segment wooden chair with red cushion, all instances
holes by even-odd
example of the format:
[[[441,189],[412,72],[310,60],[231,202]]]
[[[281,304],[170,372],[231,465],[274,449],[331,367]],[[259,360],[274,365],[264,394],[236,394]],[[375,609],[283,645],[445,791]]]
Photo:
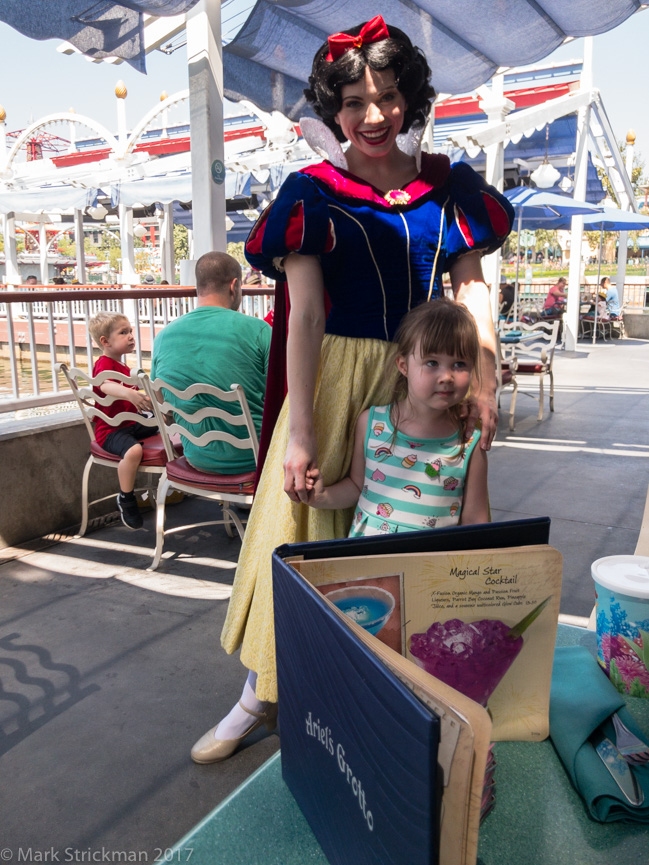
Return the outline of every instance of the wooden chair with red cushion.
[[[560,320],[549,322],[540,321],[535,324],[529,325],[519,322],[504,325],[501,329],[501,336],[509,330],[519,334],[518,341],[512,344],[512,356],[516,362],[515,373],[520,385],[520,377],[530,377],[537,378],[539,382],[539,408],[537,418],[538,422],[543,419],[544,402],[544,378],[549,377],[549,403],[550,411],[554,413],[554,382],[553,361],[559,333]],[[535,398],[535,394],[526,394]]]
[[[236,505],[250,506],[254,498],[256,469],[240,474],[218,474],[200,470],[192,466],[185,457],[174,457],[170,436],[176,433],[199,447],[208,448],[214,441],[223,441],[240,450],[250,450],[256,466],[259,448],[255,427],[242,385],[233,384],[229,392],[205,383],[197,383],[184,390],[178,390],[160,378],[151,381],[147,376],[143,376],[144,386],[153,403],[169,458],[165,473],[158,484],[156,522],[156,547],[153,562],[148,570],[155,570],[159,566],[166,534],[201,526],[222,524],[230,537],[234,536],[233,525],[242,539],[244,534],[244,522],[231,506]],[[173,489],[220,503],[223,518],[165,530],[165,503],[167,492]],[[208,418],[219,418],[233,431],[208,430],[197,437],[186,426],[199,423]],[[189,401],[201,395],[233,405],[232,412],[214,405],[193,409]],[[243,429],[245,433],[243,438],[234,433]],[[173,422],[165,424],[171,414],[175,418]]]
[[[79,407],[90,438],[90,453],[84,469],[82,480],[82,516],[78,536],[83,537],[88,527],[89,507],[114,497],[116,493],[89,502],[89,479],[92,466],[99,465],[116,469],[121,458],[103,449],[96,441],[93,419],[99,417],[111,426],[118,426],[125,421],[136,422],[145,426],[156,427],[158,422],[155,416],[148,417],[138,414],[134,407],[132,412],[121,412],[112,418],[101,409],[113,403],[116,398],[108,395],[99,397],[93,389],[108,379],[114,380],[143,389],[143,373],[132,371],[130,377],[115,371],[105,371],[94,377],[84,370],[58,363],[56,369],[63,374]],[[143,440],[143,458],[138,471],[149,475],[163,475],[169,458],[163,437],[159,433]],[[153,484],[135,491],[147,490],[152,502],[156,486]],[[178,444],[171,446],[173,455],[178,456]]]

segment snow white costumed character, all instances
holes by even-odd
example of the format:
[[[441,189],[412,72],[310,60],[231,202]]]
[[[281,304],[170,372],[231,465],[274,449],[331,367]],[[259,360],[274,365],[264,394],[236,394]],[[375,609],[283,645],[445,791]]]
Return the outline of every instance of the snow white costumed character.
[[[214,762],[229,757],[249,732],[264,723],[273,728],[277,695],[271,566],[271,553],[279,544],[347,536],[354,508],[343,511],[314,510],[306,505],[305,472],[316,465],[329,486],[349,472],[357,417],[367,406],[388,403],[397,370],[391,361],[395,331],[408,309],[442,295],[442,274],[449,270],[455,298],[466,304],[477,321],[484,357],[481,393],[476,402],[487,448],[494,434],[496,422],[494,357],[495,341],[487,291],[480,268],[480,256],[500,247],[510,230],[514,214],[508,202],[465,163],[451,166],[446,156],[420,154],[418,146],[434,97],[427,60],[403,32],[377,18],[330,38],[316,54],[306,96],[321,119],[300,121],[305,138],[327,160],[290,175],[252,230],[245,249],[250,264],[278,282],[278,296],[286,279],[290,309],[286,345],[287,396],[275,424],[242,547],[221,643],[229,654],[241,646],[241,662],[251,671],[239,705],[195,744],[191,757],[198,762]],[[271,361],[286,333],[279,314],[275,320]],[[272,413],[268,394],[264,420],[266,431]],[[269,395],[276,384],[270,371]],[[339,143],[350,141],[345,154]]]

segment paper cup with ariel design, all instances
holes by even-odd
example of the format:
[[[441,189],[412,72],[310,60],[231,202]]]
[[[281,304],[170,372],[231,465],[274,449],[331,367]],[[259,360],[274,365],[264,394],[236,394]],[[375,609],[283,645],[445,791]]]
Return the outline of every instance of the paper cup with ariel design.
[[[598,646],[598,661],[618,690],[632,696],[649,698],[649,557],[629,555],[602,557],[593,563],[591,569],[594,582],[597,602],[596,613],[596,626]]]
[[[495,689],[523,647],[524,642],[522,634],[540,614],[549,601],[549,596],[513,627],[499,620],[485,619],[469,623],[456,619],[433,623],[425,633],[412,635],[410,639],[410,652],[417,664],[432,675],[484,706]]]

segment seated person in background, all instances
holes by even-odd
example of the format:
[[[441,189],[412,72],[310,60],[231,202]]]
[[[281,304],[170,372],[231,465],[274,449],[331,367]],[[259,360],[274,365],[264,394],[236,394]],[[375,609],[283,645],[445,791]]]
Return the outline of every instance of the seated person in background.
[[[610,320],[609,314],[607,309],[606,298],[607,294],[606,289],[600,286],[596,295],[591,296],[586,302],[590,304],[588,310],[580,316],[587,320],[594,320],[595,316],[595,309],[597,306],[597,319],[600,321],[606,321]]]
[[[544,303],[544,306],[541,314],[545,317],[554,317],[562,315],[565,310],[566,300],[566,294],[565,290],[566,282],[566,278],[560,277],[555,285],[549,291]]]
[[[197,307],[169,324],[154,340],[151,379],[160,378],[181,390],[200,381],[228,391],[233,383],[243,386],[258,436],[260,431],[265,392],[271,334],[271,327],[265,322],[237,311],[241,301],[241,267],[234,258],[224,252],[209,252],[196,262]],[[236,448],[223,441],[214,441],[207,447],[197,447],[183,437],[184,456],[195,469],[222,474],[238,474],[254,470],[255,464],[250,451]],[[202,422],[187,427],[196,437],[207,431],[223,429],[238,434],[219,418],[208,418]],[[184,403],[188,411],[198,410],[201,406],[219,404],[217,399],[202,395]],[[171,403],[176,398],[168,392],[164,395]],[[224,403],[223,408],[231,411],[232,403]],[[176,415],[176,423],[184,424],[182,417]],[[241,438],[245,437],[245,428],[241,427]]]
[[[115,428],[98,417],[94,420],[95,438],[98,445],[110,453],[120,457],[117,469],[120,488],[117,503],[121,518],[125,526],[134,530],[142,527],[143,522],[134,492],[135,480],[143,455],[142,440],[156,434],[158,429],[127,420]],[[91,336],[103,353],[94,364],[93,377],[106,370],[113,370],[128,376],[131,370],[122,362],[124,354],[132,352],[135,347],[132,325],[122,313],[100,312],[89,321],[89,329]],[[108,395],[116,398],[109,406],[98,404],[98,408],[111,418],[124,411],[141,413],[151,409],[149,398],[133,386],[109,379],[94,389],[98,396]]]
[[[251,267],[244,280],[244,285],[261,285],[261,272]]]
[[[598,291],[597,313],[598,319],[603,320],[609,320],[610,317],[608,312],[607,305],[607,294],[606,289],[600,287]]]
[[[612,284],[609,277],[603,277],[600,282],[600,292],[605,292],[606,296],[606,306],[609,317],[616,319],[620,317],[621,313],[621,309],[617,287]]]
[[[501,285],[499,294],[500,314],[502,316],[508,317],[515,298],[515,287],[511,284],[504,284],[506,285]]]

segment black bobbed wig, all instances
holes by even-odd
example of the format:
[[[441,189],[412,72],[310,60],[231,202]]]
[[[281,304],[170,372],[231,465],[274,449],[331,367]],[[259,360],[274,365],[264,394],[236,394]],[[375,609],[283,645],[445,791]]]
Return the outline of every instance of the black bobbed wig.
[[[413,44],[405,33],[393,25],[387,25],[390,37],[386,39],[350,49],[334,61],[327,61],[329,46],[327,42],[316,52],[308,87],[303,91],[307,101],[313,105],[314,110],[340,142],[347,140],[334,118],[342,108],[342,86],[362,80],[367,66],[376,72],[390,69],[394,72],[397,88],[404,97],[407,106],[401,132],[406,132],[413,126],[424,125],[427,121],[435,91],[430,82],[431,71],[423,52]],[[345,31],[350,36],[357,36],[365,24],[361,24]]]

